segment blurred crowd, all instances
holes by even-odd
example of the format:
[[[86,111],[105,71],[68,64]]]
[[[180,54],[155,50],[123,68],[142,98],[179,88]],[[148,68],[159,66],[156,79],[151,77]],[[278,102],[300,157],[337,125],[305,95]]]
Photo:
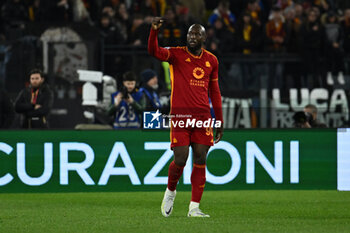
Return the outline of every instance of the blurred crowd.
[[[20,30],[25,28],[27,23],[34,22],[50,24],[77,22],[85,22],[97,28],[105,44],[120,45],[146,46],[151,21],[153,16],[162,16],[165,22],[159,34],[159,41],[161,46],[174,46],[185,45],[187,29],[192,23],[200,23],[206,26],[208,36],[206,44],[206,48],[218,56],[229,53],[252,54],[264,52],[269,53],[296,53],[301,55],[305,62],[305,72],[317,77],[322,69],[319,69],[321,55],[326,58],[325,68],[327,72],[327,85],[333,85],[332,74],[338,76],[338,82],[344,85],[344,55],[350,51],[350,2],[346,0],[222,0],[218,1],[200,0],[76,0],[2,0],[0,4],[1,9],[0,40],[11,38]]]
[[[152,18],[156,16],[162,16],[165,22],[159,33],[159,42],[161,46],[178,46],[185,45],[188,27],[194,23],[199,23],[205,26],[207,32],[206,49],[218,56],[229,54],[236,54],[249,56],[259,53],[286,54],[299,54],[303,64],[301,69],[298,65],[290,64],[286,65],[278,62],[263,65],[257,64],[241,64],[238,69],[236,65],[232,63],[229,67],[222,67],[229,75],[220,75],[224,77],[230,77],[230,85],[221,86],[234,86],[244,90],[254,87],[257,91],[262,85],[254,85],[253,80],[258,80],[257,75],[262,72],[266,72],[271,80],[269,87],[281,88],[283,77],[292,76],[293,80],[299,80],[297,87],[312,87],[323,86],[325,81],[329,86],[337,82],[341,85],[345,84],[344,75],[346,71],[344,60],[345,55],[350,53],[350,0],[222,0],[218,1],[202,0],[26,0],[0,0],[0,42],[12,41],[25,30],[28,24],[64,25],[72,23],[84,23],[97,29],[100,38],[107,45],[122,45],[146,47]],[[113,109],[109,112],[117,117],[121,112],[122,106],[130,104],[134,99],[145,103],[139,95],[123,95],[130,97],[122,99],[122,92],[116,92],[112,100]],[[152,101],[157,98],[144,87],[142,94]],[[234,84],[234,74],[241,72],[242,79],[241,84]],[[118,85],[127,81],[134,82],[133,75],[127,75]],[[144,103],[139,106],[134,106],[137,112],[146,108]],[[106,67],[109,62],[116,60],[106,58]],[[9,99],[4,97],[0,102]],[[114,126],[119,124],[116,119]],[[119,72],[109,72],[113,75]],[[118,67],[114,63],[111,67]],[[311,86],[307,83],[311,80]],[[148,67],[138,67],[143,69]]]
[[[1,0],[0,4],[1,10],[1,36],[3,41],[11,30],[24,28],[27,22],[57,23],[86,22],[99,28],[101,36],[105,38],[106,43],[117,44],[145,45],[152,16],[163,16],[165,23],[160,34],[160,43],[164,46],[184,45],[188,26],[194,23],[200,23],[206,26],[208,34],[207,48],[217,53],[240,52],[246,54],[264,51],[275,52],[296,52],[302,49],[314,50],[319,46],[343,48],[346,52],[350,50],[350,39],[349,35],[350,19],[350,2],[345,0],[223,0],[219,1],[199,0],[71,0]]]

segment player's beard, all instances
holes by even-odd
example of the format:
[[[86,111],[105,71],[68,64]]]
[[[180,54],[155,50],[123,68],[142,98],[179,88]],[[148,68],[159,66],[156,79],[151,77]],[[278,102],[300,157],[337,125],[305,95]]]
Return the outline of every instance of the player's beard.
[[[200,43],[199,43],[192,47],[187,41],[187,46],[188,50],[193,54],[197,54],[195,53],[202,48],[202,44]]]

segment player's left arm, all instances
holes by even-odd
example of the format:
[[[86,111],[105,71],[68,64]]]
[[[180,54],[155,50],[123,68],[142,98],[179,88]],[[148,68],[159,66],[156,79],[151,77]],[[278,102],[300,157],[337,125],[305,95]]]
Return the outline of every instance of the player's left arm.
[[[215,114],[216,121],[221,121],[221,127],[217,128],[216,127],[215,143],[218,143],[221,139],[223,135],[223,123],[222,104],[221,95],[219,86],[218,81],[218,63],[217,59],[215,59],[215,63],[213,64],[213,68],[212,72],[210,76],[209,85],[209,96],[211,100]]]

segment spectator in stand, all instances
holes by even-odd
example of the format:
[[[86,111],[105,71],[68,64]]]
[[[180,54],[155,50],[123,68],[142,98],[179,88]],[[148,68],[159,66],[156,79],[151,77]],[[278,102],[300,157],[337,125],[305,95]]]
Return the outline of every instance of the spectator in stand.
[[[286,45],[286,50],[288,53],[295,54],[299,52],[300,46],[300,30],[302,23],[301,19],[296,16],[296,11],[297,5],[292,6],[294,7],[289,7],[284,10],[285,23],[287,32],[287,35],[285,43]],[[291,88],[294,84],[294,87],[301,88],[302,84],[301,83],[301,74],[302,70],[300,68],[300,64],[293,62],[285,63],[285,78],[286,82],[288,82],[287,86]]]
[[[73,15],[71,2],[67,0],[54,0],[46,1],[42,0],[41,2],[40,0],[40,6],[42,9],[44,13],[44,20],[47,22],[71,22]]]
[[[100,8],[99,7],[98,0],[82,0],[83,3],[85,7],[89,13],[91,19],[94,23],[98,22],[98,16]]]
[[[118,44],[120,45],[125,44],[126,40],[126,38],[121,34],[121,30],[119,29],[117,25],[114,24],[110,16],[111,15],[107,13],[103,13],[99,23],[100,36],[103,40],[106,45],[114,45]],[[125,64],[127,59],[122,59],[124,58],[120,56],[116,56],[115,54],[106,54],[105,57],[105,68],[104,72],[107,74],[112,76],[119,72],[122,72],[119,70],[125,67],[126,67]]]
[[[343,32],[339,24],[337,19],[337,15],[333,12],[329,12],[327,18],[325,26],[324,24],[325,29],[326,39],[326,46],[325,55],[327,66],[327,85],[334,85],[333,75],[337,75],[339,84],[344,85],[345,83],[343,72],[344,72],[344,61],[343,38]]]
[[[186,7],[183,3],[177,2],[176,2],[174,7],[176,16],[177,16],[179,22],[182,26],[182,28],[187,28],[191,25],[196,23],[199,22],[195,17],[194,18],[190,12],[189,8]],[[187,38],[183,38],[184,42],[186,39]]]
[[[205,5],[205,1],[203,0],[190,0],[192,1],[184,0],[180,0],[181,5],[182,5],[187,8],[187,14],[189,14],[196,22],[201,23],[203,22],[206,10]]]
[[[293,0],[276,0],[275,6],[276,6],[283,10],[287,8],[292,6],[294,4]]]
[[[218,48],[219,54],[223,54],[233,52],[236,47],[235,38],[235,34],[230,30],[226,26],[223,19],[221,18],[217,18],[214,22],[212,28],[214,28],[215,36],[218,40],[219,41]]]
[[[243,15],[241,20],[238,21],[237,26],[236,34],[237,36],[237,44],[238,52],[242,53],[243,54],[249,54],[258,52],[259,50],[260,45],[262,41],[261,35],[259,33],[260,30],[257,25],[253,21],[250,13],[246,11]]]
[[[277,7],[274,7],[268,21],[266,25],[266,41],[265,45],[266,47],[266,51],[276,53],[280,53],[285,52],[285,47],[287,34],[286,27],[284,23],[284,18],[282,14],[281,8]],[[278,63],[270,63],[270,83],[271,87],[276,88],[282,88],[284,84],[283,71],[284,67],[282,63],[276,62]]]
[[[186,35],[186,34],[183,28],[183,25],[180,24],[178,19],[173,8],[172,7],[168,7],[165,12],[164,19],[164,23],[159,34],[160,44],[164,47],[170,46],[168,47],[175,46],[184,45],[184,39]]]
[[[341,23],[342,29],[344,33],[344,50],[346,54],[350,54],[350,8],[348,9],[346,9],[344,13],[344,19]]]
[[[301,4],[297,3],[295,5],[294,3],[295,14],[295,18],[297,18],[300,22],[301,24],[304,21],[305,17],[305,13],[303,8]]]
[[[1,129],[6,128],[10,128],[12,123],[14,119],[15,114],[13,105],[9,97],[5,91],[1,89],[0,90],[0,127]]]
[[[301,53],[304,61],[303,63],[305,66],[304,78],[307,83],[303,83],[310,87],[315,87],[317,84],[322,87],[322,81],[321,77],[322,73],[320,68],[322,67],[320,61],[321,54],[323,56],[324,46],[325,34],[323,26],[321,25],[317,16],[317,12],[313,9],[309,10],[306,22],[302,25],[300,30],[301,44]]]
[[[134,13],[138,13],[143,15],[162,16],[163,16],[167,7],[167,3],[166,0],[135,0],[133,3],[133,8],[132,6],[133,12]]]
[[[30,21],[35,22],[42,22],[44,19],[44,13],[42,7],[40,5],[40,0],[34,0],[28,7],[29,19]]]
[[[317,0],[315,1],[316,0],[312,1],[312,5],[318,8],[319,10],[320,8],[320,13],[322,14],[328,12],[328,11],[333,9],[332,8],[331,6],[335,4],[331,4],[332,2],[332,0]]]
[[[72,9],[72,20],[75,22],[86,22],[92,24],[92,19],[91,21],[90,15],[84,4],[83,0],[70,0],[71,5]]]
[[[48,128],[48,116],[52,107],[53,103],[53,93],[47,84],[44,83],[44,78],[41,70],[35,69],[30,72],[30,86],[22,90],[19,94],[16,100],[15,105],[16,112],[23,115],[23,122],[22,127],[28,129]]]
[[[25,7],[21,0],[7,0],[4,4],[1,9],[1,15],[4,26],[5,32],[12,29],[24,29],[25,25],[25,23],[29,20],[28,16],[28,12]]]
[[[215,22],[218,18],[223,20],[223,21],[225,25],[228,29],[229,30],[233,32],[234,30],[234,25],[236,18],[230,10],[230,2],[227,0],[221,0],[219,3],[217,8],[215,9],[214,9],[213,13],[209,18],[208,23],[210,26],[214,25]]]
[[[114,20],[116,16],[116,13],[114,9],[110,6],[106,6],[104,7],[103,7],[101,11],[101,15],[103,14],[107,14],[111,17],[110,18]]]
[[[245,55],[249,55],[255,53],[259,50],[262,39],[260,32],[259,26],[254,23],[251,16],[250,12],[246,11],[238,21],[237,23],[236,32],[237,44],[238,52]],[[247,89],[252,89],[258,88],[258,79],[257,75],[259,68],[256,64],[246,63],[240,63],[240,69],[242,73],[240,81],[242,88]]]
[[[116,10],[115,19],[116,19],[115,23],[118,27],[120,30],[122,35],[124,36],[125,40],[128,39],[128,35],[129,31],[128,31],[131,26],[132,22],[132,20],[127,9],[125,4],[124,3],[120,3]]]
[[[125,40],[118,27],[112,23],[112,21],[109,15],[110,14],[104,13],[101,18],[100,20],[99,27],[101,37],[104,41],[105,44],[122,44],[126,41]]]
[[[216,55],[217,57],[220,56],[219,51],[219,45],[220,41],[218,39],[215,34],[215,29],[212,27],[211,27],[207,29],[207,36],[205,44],[205,48],[209,51]]]
[[[287,52],[292,53],[297,53],[298,50],[300,45],[299,44],[299,36],[300,28],[302,24],[302,21],[297,17],[296,16],[296,12],[295,7],[289,7],[284,10],[285,25],[286,27],[286,33],[287,35],[285,45],[286,43],[286,48]]]
[[[271,16],[270,14],[270,19],[266,25],[267,47],[267,51],[274,52],[284,52],[285,50],[285,45],[287,33],[286,25],[284,23],[284,18],[282,14],[281,8],[275,7],[272,11]]]
[[[109,7],[110,7],[115,11],[117,11],[117,9],[120,3],[124,1],[121,0],[104,0],[102,3],[102,8]]]
[[[104,6],[101,11],[101,15],[104,14],[108,14],[113,20],[116,14],[115,10],[110,6]]]
[[[261,7],[259,5],[259,1],[257,0],[249,0],[247,6],[246,11],[249,12],[252,18],[252,19],[256,25],[261,26],[263,21],[263,15],[261,9]]]
[[[139,14],[135,14],[133,17],[131,29],[129,35],[129,44],[136,46],[144,45],[145,47],[147,44],[148,38],[148,34],[149,28],[151,21],[150,17],[143,17],[143,16]]]

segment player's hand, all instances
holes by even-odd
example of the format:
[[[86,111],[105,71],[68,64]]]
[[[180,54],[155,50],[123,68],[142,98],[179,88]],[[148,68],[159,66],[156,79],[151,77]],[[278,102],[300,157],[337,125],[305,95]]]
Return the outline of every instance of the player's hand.
[[[157,30],[161,27],[163,22],[164,22],[164,19],[160,17],[154,17],[152,21],[152,29]]]
[[[42,107],[40,106],[42,105],[37,104],[34,106],[35,111],[36,110]]]
[[[219,142],[223,136],[223,126],[219,127],[221,128],[216,128],[215,143],[215,144]]]

